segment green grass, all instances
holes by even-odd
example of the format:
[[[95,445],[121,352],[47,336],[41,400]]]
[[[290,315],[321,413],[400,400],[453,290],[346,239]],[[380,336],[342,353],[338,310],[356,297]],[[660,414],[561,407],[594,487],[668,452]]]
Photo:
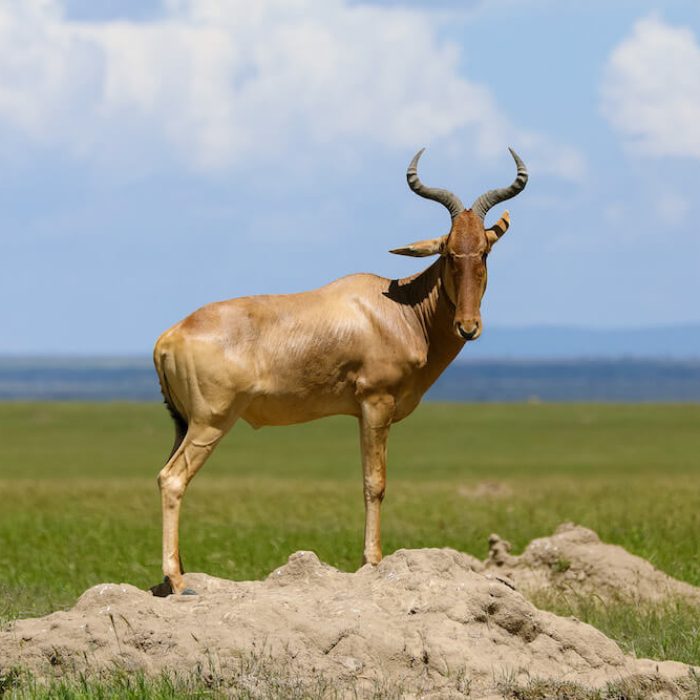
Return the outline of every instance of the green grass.
[[[16,671],[7,675],[3,694],[3,677],[0,675],[0,696],[5,700],[142,700],[146,697],[150,700],[266,700],[338,700],[359,695],[354,692],[353,682],[327,678],[320,673],[310,680],[296,677],[293,671],[263,658],[253,656],[243,660],[232,677],[224,679],[205,671],[187,676],[166,673],[150,678],[141,673],[131,673],[117,670],[102,676],[74,676],[43,682],[30,676],[26,672]],[[400,685],[376,682],[361,696],[376,700],[400,700],[405,694]]]
[[[426,404],[392,431],[389,447],[388,489],[383,514],[384,554],[401,547],[448,546],[484,557],[489,533],[496,532],[512,542],[517,553],[531,538],[549,534],[562,521],[571,520],[595,529],[604,540],[622,545],[675,577],[700,586],[700,405],[474,405]],[[164,407],[152,404],[3,403],[0,412],[0,620],[41,614],[70,605],[85,588],[106,581],[126,581],[145,588],[160,580],[160,516],[156,477],[172,442],[172,427]],[[187,569],[236,579],[261,578],[298,549],[314,549],[322,559],[346,571],[357,568],[361,556],[363,516],[357,425],[351,418],[334,418],[294,427],[253,430],[243,423],[236,426],[193,482],[184,503],[181,552]],[[637,654],[700,663],[700,618],[694,610],[583,607],[559,610],[591,621]]]
[[[150,679],[141,674],[116,671],[106,677],[69,677],[42,683],[20,671],[0,678],[0,696],[5,700],[149,700],[307,700],[339,700],[351,697],[372,700],[400,700],[410,694],[422,697],[417,688],[396,682],[376,681],[360,690],[352,680],[329,679],[320,674],[314,679],[302,681],[283,669],[255,660],[244,663],[234,678],[224,681],[207,675],[183,677],[164,674]],[[551,681],[533,678],[523,685],[506,676],[496,680],[496,691],[503,700],[647,700],[651,697],[671,697],[686,700],[700,700],[700,676],[691,671],[688,676],[672,682],[659,679],[632,679],[609,683],[597,691],[570,681]],[[452,679],[451,693],[439,697],[471,697],[469,679],[458,677]]]
[[[518,476],[624,476],[697,474],[700,439],[700,405],[485,404],[477,405],[425,403],[407,419],[393,427],[390,440],[391,470],[397,478],[432,482],[474,477],[507,478]],[[0,403],[2,478],[154,478],[173,441],[170,420],[164,408],[158,404]],[[240,421],[205,467],[209,477],[217,475],[310,478],[329,480],[353,478],[359,469],[356,421],[348,416],[315,421],[304,425],[253,430]]]

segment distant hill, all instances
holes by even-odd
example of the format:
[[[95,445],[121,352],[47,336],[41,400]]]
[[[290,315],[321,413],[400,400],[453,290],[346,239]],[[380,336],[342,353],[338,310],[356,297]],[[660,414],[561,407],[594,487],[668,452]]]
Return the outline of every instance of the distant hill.
[[[492,327],[486,326],[482,337],[465,348],[458,361],[467,362],[473,359],[610,359],[615,358],[700,359],[700,323],[694,324],[625,329],[593,329],[551,326],[505,327]]]
[[[541,360],[537,359],[502,360],[473,359],[451,365],[428,392],[428,400],[481,401],[647,401],[700,402],[700,359],[570,359]],[[0,400],[135,400],[162,401],[155,371],[149,357],[137,358],[0,358]]]
[[[547,401],[671,402],[700,402],[700,360],[658,360],[629,358],[631,359],[555,360],[490,360],[476,359],[470,362],[454,363],[441,376],[427,394],[427,399],[478,402]]]

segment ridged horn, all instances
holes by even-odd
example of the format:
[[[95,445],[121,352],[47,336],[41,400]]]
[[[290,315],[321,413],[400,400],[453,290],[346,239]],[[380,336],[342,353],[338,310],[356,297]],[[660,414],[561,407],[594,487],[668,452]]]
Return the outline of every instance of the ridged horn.
[[[471,210],[483,220],[487,212],[495,205],[517,195],[524,189],[528,179],[528,175],[526,167],[523,161],[513,149],[508,148],[517,166],[517,175],[515,180],[509,187],[496,189],[488,191],[477,198],[472,205]]]
[[[427,187],[421,182],[417,174],[417,165],[419,160],[426,148],[422,148],[413,158],[407,170],[406,176],[408,184],[412,191],[425,198],[436,201],[444,205],[448,210],[453,219],[465,209],[464,206],[457,196],[447,190]]]

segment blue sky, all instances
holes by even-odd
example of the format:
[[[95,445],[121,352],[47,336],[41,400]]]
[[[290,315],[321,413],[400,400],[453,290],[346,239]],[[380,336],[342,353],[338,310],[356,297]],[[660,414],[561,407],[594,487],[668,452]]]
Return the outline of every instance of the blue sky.
[[[405,169],[414,152],[426,145],[420,173],[425,183],[453,190],[467,204],[488,188],[509,185],[515,172],[506,147],[516,147],[532,174],[526,191],[510,203],[512,228],[489,257],[489,287],[483,304],[484,326],[560,325],[605,328],[700,322],[700,234],[697,229],[700,170],[700,5],[697,1],[499,0],[464,2],[361,2],[357,0],[162,0],[23,0],[0,0],[0,292],[3,314],[0,353],[148,353],[159,332],[205,302],[247,294],[302,291],[358,270],[394,277],[410,274],[427,262],[388,255],[387,249],[447,231],[450,217],[439,205],[417,198],[405,185]]]

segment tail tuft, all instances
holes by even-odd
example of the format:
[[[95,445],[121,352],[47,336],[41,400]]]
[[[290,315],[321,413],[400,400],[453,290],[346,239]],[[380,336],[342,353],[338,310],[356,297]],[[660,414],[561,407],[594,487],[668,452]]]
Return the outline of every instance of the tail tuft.
[[[182,442],[188,430],[188,423],[180,414],[171,403],[168,396],[167,397],[163,391],[164,402],[169,413],[175,425],[175,437],[173,446],[168,460],[172,457]]]
[[[160,362],[156,359],[155,363],[161,390],[166,407],[175,425],[175,437],[173,446],[168,461],[170,460],[181,444],[188,430],[188,423],[185,417],[179,412],[175,406],[165,372]]]

